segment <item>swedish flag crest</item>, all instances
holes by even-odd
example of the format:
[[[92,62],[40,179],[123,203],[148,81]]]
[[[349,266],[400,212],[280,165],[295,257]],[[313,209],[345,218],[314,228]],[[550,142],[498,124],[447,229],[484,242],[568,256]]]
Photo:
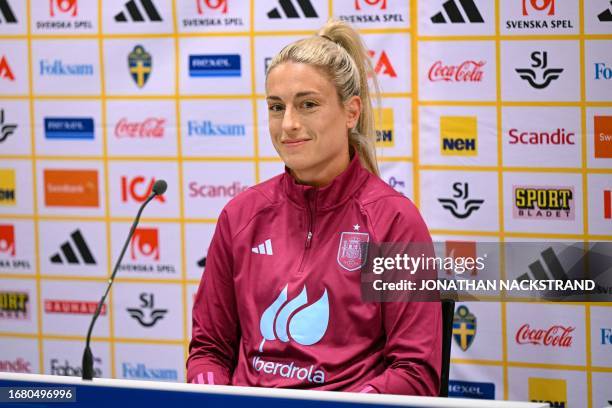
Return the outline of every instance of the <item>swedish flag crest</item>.
[[[136,45],[132,51],[128,54],[128,65],[130,74],[137,86],[141,88],[145,85],[152,71],[152,56],[140,45]]]
[[[453,332],[452,330],[453,337],[459,347],[464,351],[466,351],[470,347],[474,340],[476,334],[477,320],[475,316],[471,313],[467,307],[462,305],[456,311],[453,318]]]

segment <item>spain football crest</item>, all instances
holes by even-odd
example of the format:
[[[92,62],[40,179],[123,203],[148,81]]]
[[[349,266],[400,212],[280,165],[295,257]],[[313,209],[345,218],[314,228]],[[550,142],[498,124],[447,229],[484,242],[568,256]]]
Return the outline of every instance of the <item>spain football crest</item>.
[[[453,329],[452,333],[455,341],[460,348],[465,351],[470,347],[474,340],[476,334],[477,320],[475,316],[471,313],[466,306],[460,306],[455,313],[453,319]]]
[[[340,239],[337,260],[338,264],[343,268],[349,271],[354,271],[361,268],[365,263],[367,255],[367,244],[369,241],[369,233],[349,232],[342,232]]]
[[[144,87],[152,71],[152,57],[141,45],[137,45],[128,55],[128,65],[130,74],[137,86],[140,88]]]

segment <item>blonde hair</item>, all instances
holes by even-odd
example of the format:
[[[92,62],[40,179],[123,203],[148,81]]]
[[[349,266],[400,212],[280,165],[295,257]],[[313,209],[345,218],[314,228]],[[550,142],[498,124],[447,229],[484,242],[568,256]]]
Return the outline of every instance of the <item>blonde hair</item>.
[[[266,75],[276,66],[285,62],[304,63],[318,68],[325,72],[335,85],[339,99],[343,103],[356,94],[363,100],[360,115],[357,125],[349,133],[349,143],[357,152],[364,168],[375,175],[379,175],[379,171],[376,156],[376,135],[370,89],[368,85],[368,77],[372,78],[376,100],[380,101],[380,92],[367,51],[358,33],[346,23],[335,20],[329,20],[316,36],[301,39],[283,48],[270,62]]]

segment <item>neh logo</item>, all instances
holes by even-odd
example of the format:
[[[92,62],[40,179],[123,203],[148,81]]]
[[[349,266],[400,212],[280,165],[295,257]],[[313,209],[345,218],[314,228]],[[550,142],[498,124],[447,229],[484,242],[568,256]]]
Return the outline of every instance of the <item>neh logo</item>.
[[[44,118],[44,122],[45,138],[50,140],[61,139],[71,139],[94,140],[94,123],[93,118]]]
[[[99,303],[95,301],[88,301],[56,300],[52,300],[46,299],[44,302],[44,312],[50,314],[65,314],[88,315],[94,314]],[[102,305],[100,315],[106,315],[106,305]]]
[[[477,156],[477,118],[474,116],[440,116],[440,123],[441,155]]]
[[[141,176],[134,177],[130,180],[127,176],[121,176],[121,198],[122,202],[128,202],[132,200],[138,203],[144,202],[152,192],[152,189],[155,182],[154,178],[150,179],[148,185],[147,185],[145,177]],[[165,198],[162,194],[155,197],[161,203],[165,203]],[[146,185],[144,189],[140,187],[143,186]]]
[[[72,240],[64,242],[60,247],[60,251],[51,256],[50,261],[55,264],[78,264],[95,265],[96,262],[85,240],[80,231],[77,228],[70,236]],[[78,252],[79,257],[76,256]]]
[[[0,372],[26,373],[32,373],[31,368],[31,363],[28,361],[20,357],[13,361],[9,360],[0,360]]]
[[[554,280],[562,280],[564,281],[568,279],[567,273],[562,266],[552,247],[549,247],[540,254],[550,273],[550,274]],[[547,280],[551,279],[546,272],[540,260],[537,260],[529,265],[530,272],[525,273],[516,278],[517,281],[531,280],[531,277],[536,280]]]
[[[456,0],[449,0],[443,3],[443,8],[448,18],[448,20],[441,11],[431,17],[432,23],[439,24],[443,24],[448,22],[453,23],[465,23],[466,21],[461,13],[460,6],[470,23],[484,23],[484,20],[478,9],[472,0],[459,0],[459,6]]]
[[[554,325],[547,329],[532,329],[529,324],[523,324],[516,333],[515,338],[516,343],[520,345],[529,344],[539,346],[550,346],[554,347],[567,348],[571,347],[573,338],[571,334],[575,329],[575,327],[566,327],[562,325]]]
[[[604,22],[612,22],[612,10],[609,8],[607,8],[599,14],[598,13],[598,17],[599,21]],[[610,2],[612,6],[612,1],[610,1]],[[612,405],[612,401],[610,404]]]
[[[99,207],[98,174],[98,170],[73,170],[43,169],[44,189],[44,197],[45,205],[51,207]]]
[[[472,241],[446,241],[445,246],[446,257],[454,259],[463,258],[463,259],[467,258],[474,259],[477,257],[477,247],[476,242]],[[466,268],[466,272],[470,272],[471,276],[476,276],[478,271],[475,264],[471,270],[471,271]],[[447,275],[451,275],[452,271],[450,270],[446,270]]]
[[[16,254],[15,245],[15,234],[13,225],[0,225],[0,254],[6,254],[14,258]]]
[[[594,154],[595,158],[612,158],[612,116],[594,116],[594,129],[595,143]]]
[[[130,316],[137,321],[142,326],[148,328],[153,327],[159,320],[163,319],[168,311],[167,309],[155,309],[154,300],[154,293],[141,293],[139,297],[141,302],[139,308],[128,308],[126,309]]]
[[[115,137],[119,139],[159,139],[164,137],[166,121],[166,119],[164,118],[151,117],[146,119],[141,122],[131,122],[125,117],[119,120],[116,125],[114,131]]]
[[[521,79],[526,81],[535,89],[544,89],[548,87],[552,81],[558,79],[564,70],[563,68],[547,68],[548,64],[548,51],[535,51],[531,53],[531,58],[532,62],[531,67],[535,69],[525,68],[519,68],[515,69]],[[538,72],[540,72],[542,79],[538,81]]]
[[[376,61],[374,65],[374,70],[377,75],[384,75],[388,76],[392,78],[397,78],[397,74],[386,52],[382,51],[380,55]],[[368,50],[368,54],[371,59],[375,60],[376,52],[372,50]]]
[[[565,379],[539,378],[531,377],[528,380],[529,401],[546,403],[550,404],[550,408],[565,408],[567,405],[567,385]]]
[[[612,345],[612,329],[610,328],[602,328],[600,329],[601,333],[601,344],[604,345]]]
[[[137,228],[130,242],[130,251],[132,260],[137,260],[140,258],[146,258],[151,260],[158,261],[160,256],[158,230],[155,228]]]
[[[12,24],[17,23],[17,20],[8,2],[8,0],[0,0],[0,17],[3,17],[6,23],[10,23]],[[2,23],[2,20],[0,20],[0,23]]]
[[[314,8],[309,0],[296,0],[295,3],[297,3],[297,9],[293,0],[279,0],[279,6],[271,10],[267,14],[268,18],[273,19],[279,19],[283,18],[280,13],[279,8],[281,9],[286,18],[300,18],[300,15],[298,13],[298,7],[305,18],[317,18],[318,16]]]
[[[241,56],[238,54],[225,54],[223,55],[189,55],[189,73],[190,77],[241,77]]]
[[[138,88],[144,87],[152,71],[152,56],[141,45],[137,45],[128,55],[128,64],[129,72],[131,76]]]
[[[367,256],[367,251],[369,240],[369,233],[351,232],[342,232],[340,237],[337,258],[338,264],[347,271],[354,271],[360,269],[365,263]],[[355,225],[354,230],[359,231],[359,225]]]
[[[77,0],[50,0],[50,16],[54,17],[57,15],[67,15],[73,17],[77,16],[78,11],[77,6]]]
[[[188,123],[188,136],[245,136],[246,133],[245,126],[241,124],[233,124],[215,123],[209,120],[200,121],[190,120]]]
[[[574,191],[574,187],[538,186],[513,186],[514,205],[513,214],[513,218],[526,219],[561,220],[574,220],[575,216]]]
[[[595,74],[595,80],[599,80],[602,79],[607,80],[611,80],[612,78],[612,68],[608,67],[605,63],[596,63],[594,64]]]
[[[116,22],[126,22],[130,21],[135,22],[146,22],[145,16],[150,22],[161,22],[162,19],[155,6],[151,0],[131,0],[124,4],[125,10],[118,13],[114,18]]]
[[[495,383],[470,382],[466,381],[449,380],[449,386],[448,397],[460,398],[483,399],[495,399]]]
[[[5,56],[1,56],[3,57],[0,60],[0,77],[11,81],[14,81],[15,79],[14,75],[11,69]]]
[[[472,344],[476,335],[477,321],[476,317],[471,313],[467,307],[462,305],[456,311],[453,318],[453,328],[452,332],[454,340],[461,350],[466,351]]]
[[[381,10],[386,10],[387,8],[387,0],[355,0],[354,6],[356,10],[361,10],[362,8],[362,4],[366,6],[370,6],[379,8]]]
[[[543,12],[550,16],[555,15],[555,0],[522,0],[522,16],[528,16],[530,11]]]
[[[604,204],[604,219],[612,219],[612,190],[604,190],[603,192],[604,196],[603,198]]]
[[[284,344],[292,340],[303,346],[309,346],[315,344],[321,340],[327,330],[329,319],[329,304],[326,288],[321,297],[310,305],[294,313],[299,308],[308,303],[307,291],[305,286],[297,297],[288,302],[288,285],[286,285],[272,304],[265,309],[260,318],[260,331],[263,338],[258,351],[263,351],[265,341],[281,340]]]
[[[4,109],[0,109],[0,143],[4,141],[11,135],[14,133],[17,127],[17,124],[7,123],[5,123],[5,113]]]
[[[11,206],[16,205],[16,180],[15,171],[12,169],[0,169],[0,206]]]
[[[0,318],[13,319],[25,319],[29,318],[29,310],[28,306],[29,300],[29,295],[25,292],[18,292],[0,291]]]
[[[484,199],[469,199],[469,183],[454,182],[452,187],[454,192],[452,198],[439,198],[438,200],[441,204],[443,208],[451,212],[451,213],[455,218],[464,219],[468,218],[472,213],[480,208],[484,202]],[[462,210],[460,210],[460,204],[462,201]]]
[[[428,72],[428,79],[432,82],[444,81],[445,82],[481,82],[483,78],[484,72],[482,69],[486,62],[482,61],[467,60],[458,65],[445,65],[438,59],[430,68]]]
[[[379,108],[374,110],[374,121],[376,132],[376,146],[382,148],[390,148],[394,147],[394,113],[392,108]]]

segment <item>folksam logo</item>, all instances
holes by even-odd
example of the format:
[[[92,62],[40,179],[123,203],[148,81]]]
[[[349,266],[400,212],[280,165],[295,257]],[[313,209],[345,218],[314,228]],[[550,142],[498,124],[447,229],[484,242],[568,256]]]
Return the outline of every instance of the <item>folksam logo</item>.
[[[39,72],[41,76],[90,76],[94,76],[94,66],[91,64],[68,64],[58,59],[54,60],[55,61],[43,60],[39,61]]]
[[[189,55],[189,73],[190,77],[241,77],[241,56],[238,54],[226,54],[224,55]]]
[[[200,121],[190,120],[188,123],[188,136],[245,136],[245,126],[240,124],[215,123],[209,120]]]
[[[308,303],[307,291],[305,286],[297,297],[288,301],[288,285],[286,285],[274,302],[263,312],[260,321],[260,331],[263,338],[258,351],[263,352],[265,340],[271,341],[278,340],[285,343],[292,340],[303,346],[310,346],[321,340],[327,330],[329,319],[329,305],[327,292],[326,288],[322,296],[315,302],[293,314],[297,310]]]
[[[94,123],[93,118],[44,118],[45,139],[81,139],[94,140]]]

